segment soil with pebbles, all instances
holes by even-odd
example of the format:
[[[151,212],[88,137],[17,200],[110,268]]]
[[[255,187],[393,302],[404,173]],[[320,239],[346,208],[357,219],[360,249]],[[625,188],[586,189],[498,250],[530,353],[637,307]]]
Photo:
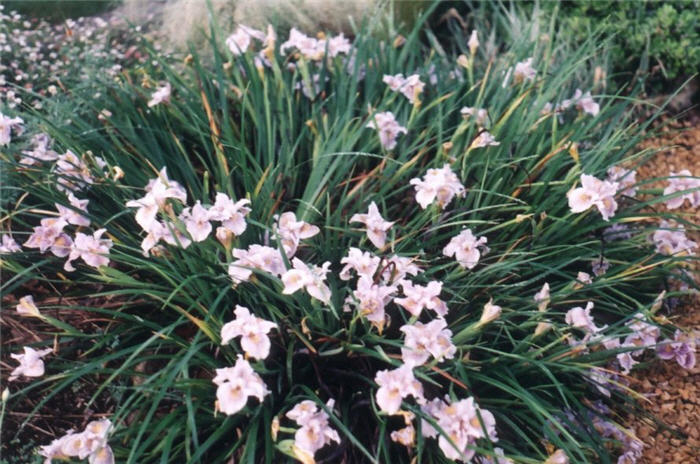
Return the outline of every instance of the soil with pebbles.
[[[661,423],[654,423],[651,419],[638,416],[630,419],[630,425],[645,444],[644,454],[639,464],[685,464],[700,463],[700,375],[700,362],[691,370],[684,370],[673,361],[658,361],[646,369],[632,372],[632,382],[630,386],[649,400],[643,404],[644,410],[657,418]],[[687,168],[694,176],[700,176],[700,118],[696,117],[684,123],[669,126],[659,137],[648,140],[642,144],[642,148],[662,148],[654,157],[637,170],[639,180],[668,176],[670,172],[677,172]],[[675,324],[687,331],[700,330],[700,295],[684,300],[668,317]],[[691,208],[687,200],[680,209],[673,211],[683,213],[685,220],[700,225],[700,207]],[[691,239],[700,244],[700,231],[696,229],[688,234]],[[657,181],[644,188],[662,188],[667,185],[667,181]],[[696,265],[691,269],[696,280],[700,282],[700,266]]]

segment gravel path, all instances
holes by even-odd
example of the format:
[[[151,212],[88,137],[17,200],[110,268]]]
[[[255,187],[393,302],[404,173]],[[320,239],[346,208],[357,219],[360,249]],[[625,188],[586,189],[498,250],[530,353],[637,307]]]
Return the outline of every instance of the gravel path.
[[[639,464],[693,464],[700,463],[700,377],[700,362],[690,371],[683,370],[674,361],[658,361],[645,370],[633,371],[632,387],[651,401],[645,405],[645,410],[658,418],[672,430],[657,427],[651,420],[638,417],[631,423],[638,436],[645,444],[644,454]],[[673,130],[644,143],[643,147],[672,146],[658,153],[637,172],[642,179],[669,175],[671,171],[676,172],[687,168],[694,176],[700,176],[700,125],[696,119],[681,126],[682,131]],[[685,300],[669,317],[674,323],[687,330],[700,330],[700,295]],[[687,215],[685,219],[700,225],[700,207],[691,208],[687,202],[679,211]],[[700,232],[688,234],[691,239],[700,243]],[[699,266],[695,265],[693,270],[696,280],[700,280]],[[655,182],[651,187],[666,187],[667,181]]]

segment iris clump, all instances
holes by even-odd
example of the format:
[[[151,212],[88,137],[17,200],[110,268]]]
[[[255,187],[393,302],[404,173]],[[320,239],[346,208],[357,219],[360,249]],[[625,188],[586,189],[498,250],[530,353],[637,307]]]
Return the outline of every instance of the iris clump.
[[[392,41],[361,30],[354,38],[321,34],[312,38],[293,28],[285,42],[272,26],[265,33],[242,25],[225,33],[212,26],[210,57],[165,55],[149,47],[150,60],[97,82],[101,96],[79,92],[44,102],[55,111],[2,109],[8,128],[3,163],[12,168],[8,190],[23,190],[22,201],[3,205],[3,265],[10,274],[2,291],[18,291],[29,282],[42,282],[69,296],[109,297],[110,305],[88,304],[72,310],[101,315],[99,333],[84,334],[57,318],[41,316],[45,346],[55,336],[53,355],[42,362],[42,350],[18,369],[9,404],[37,394],[48,399],[77,380],[91,378],[114,396],[102,433],[73,454],[43,450],[44,454],[99,458],[104,462],[481,462],[607,462],[620,455],[629,462],[640,456],[633,430],[611,433],[618,424],[611,408],[628,399],[627,372],[657,356],[690,368],[694,363],[695,341],[660,317],[665,297],[681,296],[696,245],[684,235],[693,225],[673,214],[655,212],[653,205],[675,198],[692,199],[692,184],[674,182],[667,192],[646,191],[633,172],[645,155],[634,150],[650,120],[640,127],[629,112],[628,99],[597,93],[589,59],[604,51],[591,40],[575,51],[560,47],[553,23],[547,40],[513,43],[495,55],[482,49],[475,33],[460,31],[437,53],[414,34]],[[37,295],[17,305],[20,316],[47,314]],[[54,115],[71,112],[70,122]]]

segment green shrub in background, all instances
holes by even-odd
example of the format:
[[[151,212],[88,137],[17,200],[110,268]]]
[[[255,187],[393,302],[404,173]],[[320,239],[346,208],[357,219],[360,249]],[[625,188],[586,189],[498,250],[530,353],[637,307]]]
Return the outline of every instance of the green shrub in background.
[[[601,25],[614,37],[609,50],[612,70],[616,74],[615,80],[618,84],[629,81],[635,73],[648,77],[647,89],[652,92],[670,92],[676,84],[700,70],[700,2],[693,0],[667,2],[648,0],[626,1],[576,1],[540,2],[543,9],[557,13],[562,26],[569,30],[573,39],[579,42],[584,40]]]

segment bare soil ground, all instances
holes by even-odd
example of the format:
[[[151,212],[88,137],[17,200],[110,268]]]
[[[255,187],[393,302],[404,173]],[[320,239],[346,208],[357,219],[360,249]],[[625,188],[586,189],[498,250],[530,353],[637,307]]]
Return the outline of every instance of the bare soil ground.
[[[650,400],[644,406],[645,410],[655,416],[666,426],[655,424],[651,420],[640,417],[633,418],[630,424],[635,430],[637,435],[645,444],[644,456],[639,462],[645,464],[683,464],[700,463],[700,371],[700,362],[690,371],[683,370],[674,361],[658,361],[646,369],[632,372],[633,382],[630,386]],[[684,123],[671,126],[660,137],[648,140],[643,144],[644,148],[666,147],[654,156],[651,160],[638,170],[638,178],[643,179],[666,176],[687,168],[694,176],[700,176],[700,118],[696,116]],[[700,330],[700,294],[681,302],[668,317],[677,325],[687,330]],[[687,201],[680,210],[691,223],[700,224],[700,207],[691,208]],[[700,281],[700,266],[696,265],[689,271],[694,274],[696,281]],[[668,184],[665,180],[652,183],[649,188],[663,188]],[[691,239],[700,243],[700,232],[688,233]]]

